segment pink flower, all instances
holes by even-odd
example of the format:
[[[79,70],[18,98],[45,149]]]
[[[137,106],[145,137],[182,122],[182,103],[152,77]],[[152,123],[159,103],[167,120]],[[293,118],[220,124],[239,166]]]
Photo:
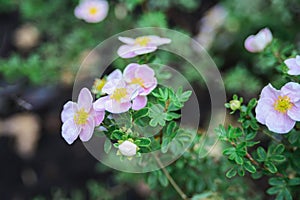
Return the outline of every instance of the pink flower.
[[[138,95],[133,101],[132,109],[137,110],[138,110],[146,106],[147,102],[147,98],[146,95],[148,95],[157,85],[157,80],[155,77],[155,73],[153,69],[152,69],[147,65],[140,65],[135,63],[131,63],[125,68],[124,73],[124,80],[129,84],[137,85],[138,87]]]
[[[300,121],[300,84],[293,82],[289,82],[282,87],[280,91],[273,88],[271,84],[263,88],[256,109],[256,119],[261,123],[266,125],[270,131],[283,134],[283,133],[287,133],[292,130],[295,125],[296,121]]]
[[[136,56],[153,52],[157,49],[157,47],[161,45],[170,43],[171,41],[170,39],[166,38],[162,38],[158,36],[152,35],[147,35],[149,36],[144,36],[135,38],[135,39],[127,37],[119,37],[119,40],[124,43],[126,44],[121,46],[120,46],[117,52],[120,57],[125,58],[131,58]]]
[[[289,70],[288,71],[287,73],[291,75],[300,75],[300,56],[298,55],[297,54],[296,58],[290,58],[285,60],[284,62],[287,66]]]
[[[107,1],[103,0],[82,0],[80,4],[75,8],[74,13],[75,15],[78,19],[82,19],[89,23],[97,23],[103,20],[107,16],[109,7]]]
[[[250,35],[250,36],[246,38],[244,45],[246,49],[250,52],[255,53],[255,52],[259,52],[263,51],[268,44],[271,43],[271,42],[273,38],[271,31],[267,28],[265,28],[261,30],[255,35]]]
[[[136,92],[137,90],[136,86],[128,86],[124,80],[122,79],[111,79],[106,83],[102,90],[102,92],[108,94],[108,96],[102,97],[97,100],[94,104],[94,108],[96,111],[100,111],[104,109],[112,113],[122,113],[127,111],[131,108],[132,104],[131,105],[131,100],[135,98],[137,94]]]
[[[61,115],[61,119],[63,123],[62,128],[62,136],[68,144],[72,144],[76,140],[78,136],[83,142],[87,141],[91,138],[94,131],[95,126],[100,125],[104,118],[104,114],[105,114],[104,110],[95,111],[93,108],[93,98],[90,92],[87,88],[84,88],[80,91],[78,99],[78,104],[70,101],[65,104],[62,111]]]

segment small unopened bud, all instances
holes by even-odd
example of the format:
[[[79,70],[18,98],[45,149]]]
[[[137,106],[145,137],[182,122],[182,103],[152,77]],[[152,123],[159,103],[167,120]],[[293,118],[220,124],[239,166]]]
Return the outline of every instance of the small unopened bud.
[[[138,148],[136,144],[135,144],[130,141],[127,140],[125,141],[118,146],[120,147],[118,147],[120,152],[122,155],[130,157],[136,155],[137,149]]]
[[[232,100],[228,103],[230,104],[230,109],[234,111],[240,109],[241,105],[241,102],[238,100]]]

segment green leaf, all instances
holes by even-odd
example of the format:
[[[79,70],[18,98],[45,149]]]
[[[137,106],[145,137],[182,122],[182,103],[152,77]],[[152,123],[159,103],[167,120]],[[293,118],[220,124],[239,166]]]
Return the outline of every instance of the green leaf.
[[[159,174],[158,178],[160,183],[163,187],[167,187],[168,185],[168,180],[166,176],[164,174],[160,173]]]
[[[267,159],[267,155],[265,150],[261,147],[258,147],[257,150],[257,154],[259,158],[260,161],[265,161]]]
[[[111,142],[107,137],[104,144],[104,149],[105,153],[109,154],[108,153],[110,152],[112,145],[111,146]]]
[[[273,163],[269,162],[268,162],[266,163],[265,164],[265,165],[269,171],[269,172],[274,173],[276,173],[278,171],[276,167]]]
[[[281,187],[272,187],[268,188],[266,192],[270,195],[273,195],[278,193],[281,189]]]
[[[125,134],[119,130],[114,130],[111,135],[112,136],[110,136],[112,140],[121,140],[124,138],[122,136]]]
[[[167,112],[166,119],[167,121],[171,121],[171,120],[180,118],[181,116],[181,115],[174,112]]]
[[[182,103],[187,102],[185,101],[189,101],[188,100],[192,94],[192,91],[187,91],[183,92],[180,96],[177,96],[178,100]]]
[[[163,136],[168,136],[172,138],[175,136],[178,129],[176,122],[172,121],[168,124],[168,125],[166,129],[166,135]]]
[[[246,140],[250,140],[254,139],[257,134],[257,132],[252,132],[248,134],[247,134],[245,138]]]
[[[226,177],[231,178],[235,176],[236,176],[237,172],[238,171],[234,168],[231,168],[231,169],[227,171],[226,176]]]
[[[285,185],[285,183],[284,179],[283,179],[279,177],[274,177],[270,178],[268,182],[269,182],[270,185],[275,186],[280,186]]]
[[[284,152],[285,148],[283,144],[278,144],[273,151],[272,154],[280,154]]]
[[[294,178],[289,180],[288,183],[289,186],[293,186],[300,185],[300,177],[296,177]]]
[[[162,140],[161,148],[161,152],[164,153],[166,153],[168,151],[170,144],[170,138],[166,137],[165,136]]]
[[[157,176],[155,172],[151,172],[153,173],[150,173],[147,179],[147,183],[149,187],[153,189],[154,188],[157,186]]]
[[[245,174],[245,170],[242,168],[238,168],[238,175],[240,176],[244,176]]]
[[[149,147],[151,144],[151,140],[148,138],[140,138],[136,140],[135,139],[135,144],[140,147]]]
[[[148,115],[148,108],[144,108],[139,110],[135,112],[134,112],[132,116],[134,120],[137,120],[144,117]]]
[[[164,107],[162,105],[158,104],[152,104],[150,108],[149,109],[149,117],[151,118],[150,123],[149,121],[150,126],[155,127],[159,124],[159,125],[164,126],[165,126],[166,113],[164,113]]]
[[[274,155],[270,157],[270,161],[271,160],[275,162],[282,162],[286,160],[285,156],[281,155]]]
[[[193,195],[193,196],[191,200],[201,200],[210,199],[208,197],[214,196],[213,195],[213,193],[209,191],[208,192],[204,192],[200,194],[197,194]]]
[[[283,195],[285,200],[293,200],[292,196],[290,192],[287,188],[284,188],[283,191]]]
[[[255,173],[256,171],[256,169],[254,165],[252,165],[250,161],[248,161],[244,163],[244,167],[247,171],[251,173]]]
[[[242,157],[237,155],[235,158],[235,162],[240,165],[241,165],[245,162],[244,161]]]

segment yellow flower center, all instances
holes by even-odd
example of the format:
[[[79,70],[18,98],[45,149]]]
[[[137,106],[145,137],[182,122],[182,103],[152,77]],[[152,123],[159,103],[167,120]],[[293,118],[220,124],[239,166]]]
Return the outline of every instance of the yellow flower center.
[[[100,92],[106,83],[106,80],[102,79],[95,79],[95,81],[93,87],[96,91]]]
[[[143,87],[144,83],[144,81],[140,78],[133,78],[131,81],[132,84],[137,84]]]
[[[135,44],[138,45],[143,46],[147,46],[150,41],[150,38],[146,37],[139,37],[135,39]]]
[[[98,9],[96,7],[92,7],[90,8],[89,9],[89,14],[94,15],[98,12]]]
[[[89,116],[89,113],[87,112],[82,108],[76,112],[74,116],[74,120],[77,125],[82,125],[86,124],[87,120]]]
[[[290,98],[287,96],[279,96],[275,103],[274,104],[274,109],[282,113],[286,113],[287,111],[293,107],[293,105],[290,101]]]
[[[122,98],[126,97],[127,93],[127,92],[126,88],[117,88],[110,97],[112,99],[117,100],[115,101],[120,102]]]

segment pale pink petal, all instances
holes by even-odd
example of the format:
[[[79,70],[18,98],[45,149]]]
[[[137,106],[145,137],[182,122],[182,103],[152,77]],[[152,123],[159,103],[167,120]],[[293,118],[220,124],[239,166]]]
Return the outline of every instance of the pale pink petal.
[[[93,115],[95,123],[95,126],[99,126],[101,124],[103,120],[105,115],[105,111],[94,111]]]
[[[75,113],[77,110],[77,104],[71,101],[69,101],[63,106],[63,110],[61,114],[61,119],[63,123],[69,119],[73,118]]]
[[[109,100],[105,102],[105,106],[106,110],[110,112],[115,114],[127,112],[130,108],[131,107],[131,103],[129,102],[124,103],[120,103],[111,99],[109,99]]]
[[[296,103],[295,103],[291,109],[287,111],[288,116],[292,119],[296,121],[300,121],[300,102]]]
[[[151,87],[154,84],[156,83],[156,78],[154,77],[155,73],[154,70],[149,67],[150,66],[145,65],[141,65],[136,71],[136,77],[137,77],[141,78],[144,82],[144,87],[149,88],[147,87]]]
[[[265,38],[265,43],[267,43],[267,44],[271,42],[273,38],[272,33],[270,30],[271,29],[265,28],[260,31],[264,34]]]
[[[297,64],[296,59],[297,58],[288,58],[290,59],[286,59],[284,62],[287,66],[289,70],[288,71],[287,73],[291,75],[300,75],[300,65]]]
[[[82,128],[80,133],[79,136],[81,140],[81,141],[85,142],[89,140],[92,136],[94,131],[95,125],[94,119],[91,117],[90,117],[87,122]]]
[[[123,75],[124,73],[124,78],[126,82],[130,83],[133,78],[136,78],[135,73],[135,72],[139,67],[140,65],[136,63],[132,63],[128,65],[127,65],[125,69],[124,70]]]
[[[133,46],[126,45],[122,45],[122,47],[121,45],[117,51],[117,53],[120,57],[125,58],[132,58],[138,55],[134,52]]]
[[[300,56],[298,54],[296,57],[296,63],[299,67],[300,65]]]
[[[266,119],[270,112],[274,111],[273,103],[274,105],[274,100],[269,98],[262,98],[258,100],[258,103],[255,109],[256,117],[257,121],[261,123],[262,124],[266,124]]]
[[[81,5],[79,5],[75,8],[74,13],[74,14],[78,19],[82,19],[83,15],[83,10]]]
[[[114,89],[121,88],[125,88],[126,86],[126,84],[124,80],[120,79],[113,79],[109,81],[104,85],[103,89],[102,87],[102,92],[107,94],[111,94],[116,90]]]
[[[172,41],[168,38],[162,38],[158,36],[152,35],[148,36],[145,37],[151,38],[150,39],[150,43],[157,46],[170,43]]]
[[[247,50],[250,52],[253,52],[254,53],[259,51],[256,46],[255,41],[255,37],[254,35],[250,35],[250,36],[246,38],[244,45],[244,46],[246,49]]]
[[[88,112],[89,112],[92,106],[93,98],[90,92],[87,88],[82,88],[79,94],[78,101],[78,108],[81,109],[79,108],[83,108]]]
[[[139,110],[145,107],[147,103],[147,97],[145,96],[137,96],[133,101],[132,105],[132,109],[135,110]]]
[[[109,81],[115,79],[122,79],[122,73],[120,69],[117,69],[115,70],[108,75],[107,77],[107,81]]]
[[[118,37],[118,39],[122,42],[126,44],[133,45],[135,43],[135,39],[127,37],[120,37],[122,36]]]
[[[260,98],[270,98],[276,100],[278,99],[278,96],[280,96],[280,91],[275,89],[271,84],[268,84],[268,85],[264,87],[260,95]]]
[[[147,95],[155,89],[157,85],[157,81],[156,78],[154,82],[150,87],[146,88],[143,88],[143,91],[142,91],[138,94],[143,95]]]
[[[300,100],[300,84],[298,83],[292,82],[290,82],[286,84],[282,87],[281,91],[284,97],[286,95],[290,98],[291,102],[296,102]]]
[[[105,110],[105,102],[110,99],[109,96],[104,96],[106,97],[102,97],[97,100],[93,103],[93,107],[95,111],[101,111]]]
[[[150,53],[156,51],[157,47],[155,46],[149,46],[143,47],[137,46],[139,47],[135,46],[134,49],[134,53],[138,55],[140,55]]]
[[[292,130],[295,125],[296,122],[292,119],[286,114],[275,111],[269,113],[266,119],[266,125],[270,131],[272,131],[276,133],[283,134],[287,133]]]
[[[77,138],[81,129],[81,128],[76,125],[73,119],[74,118],[71,118],[68,120],[64,123],[63,122],[62,129],[62,136],[68,144],[72,144]]]

